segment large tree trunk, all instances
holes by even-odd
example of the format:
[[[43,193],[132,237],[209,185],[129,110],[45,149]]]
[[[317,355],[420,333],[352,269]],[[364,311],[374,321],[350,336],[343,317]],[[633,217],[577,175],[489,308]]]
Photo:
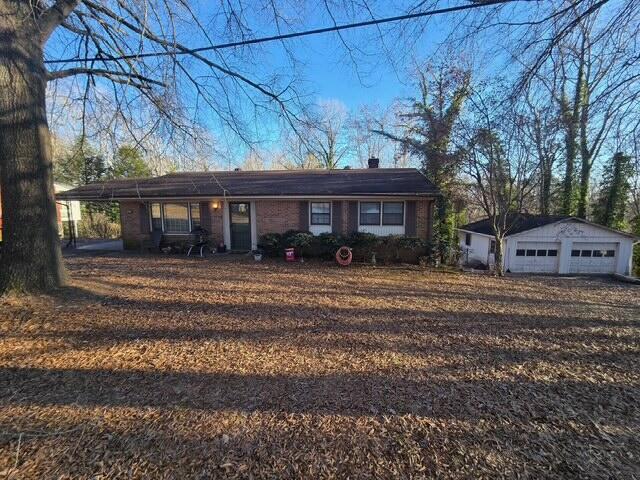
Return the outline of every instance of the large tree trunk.
[[[505,275],[504,269],[503,256],[504,258],[503,245],[503,237],[496,235],[495,240],[495,244],[494,261],[495,265],[494,269],[496,275],[501,277]]]
[[[0,184],[3,214],[3,243],[0,261],[0,292],[9,290],[42,291],[61,286],[64,276],[58,234],[57,217],[53,183],[50,135],[46,117],[45,91],[46,87],[46,73],[43,62],[42,40],[35,21],[29,20],[32,15],[30,2],[2,2],[0,4]]]

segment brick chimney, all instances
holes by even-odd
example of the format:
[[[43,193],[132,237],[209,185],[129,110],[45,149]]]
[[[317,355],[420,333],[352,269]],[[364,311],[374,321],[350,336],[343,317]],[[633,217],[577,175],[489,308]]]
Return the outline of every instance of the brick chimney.
[[[374,157],[372,157],[368,159],[368,168],[372,169],[375,168],[379,168],[379,159]]]

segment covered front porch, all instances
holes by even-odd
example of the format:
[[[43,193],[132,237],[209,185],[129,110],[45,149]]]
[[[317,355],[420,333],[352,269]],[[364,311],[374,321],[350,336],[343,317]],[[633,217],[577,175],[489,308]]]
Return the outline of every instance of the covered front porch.
[[[258,240],[255,202],[246,200],[230,200],[211,198],[212,199],[157,200],[134,202],[121,202],[122,239],[125,249],[139,249],[156,234],[161,233],[164,242],[168,244],[188,242],[193,231],[206,231],[211,249],[221,248],[233,251],[248,251],[257,249]]]

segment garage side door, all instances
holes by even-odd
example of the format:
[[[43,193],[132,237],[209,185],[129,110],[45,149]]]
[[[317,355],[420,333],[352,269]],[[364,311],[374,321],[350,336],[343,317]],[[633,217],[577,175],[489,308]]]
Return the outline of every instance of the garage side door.
[[[614,242],[608,243],[600,243],[574,242],[572,248],[569,269],[569,273],[599,273],[606,274],[615,272],[618,250],[618,244]]]
[[[513,272],[551,273],[557,273],[559,269],[558,257],[560,248],[560,243],[556,242],[533,242],[517,241],[515,260],[511,270]]]

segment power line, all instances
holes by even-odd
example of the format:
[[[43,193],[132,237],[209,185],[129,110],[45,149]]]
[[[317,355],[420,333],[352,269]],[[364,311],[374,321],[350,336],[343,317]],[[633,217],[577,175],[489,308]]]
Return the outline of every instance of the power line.
[[[522,1],[533,1],[531,0],[470,0],[474,3],[465,5],[450,7],[403,15],[334,26],[257,38],[208,46],[185,50],[184,49],[160,52],[143,52],[136,54],[124,55],[115,57],[111,56],[107,57],[102,56],[83,58],[73,58],[50,60],[45,60],[45,63],[50,64],[72,63],[98,61],[102,62],[165,56],[186,55],[207,51],[211,51],[256,44],[333,32],[414,19],[468,10],[476,8]]]

